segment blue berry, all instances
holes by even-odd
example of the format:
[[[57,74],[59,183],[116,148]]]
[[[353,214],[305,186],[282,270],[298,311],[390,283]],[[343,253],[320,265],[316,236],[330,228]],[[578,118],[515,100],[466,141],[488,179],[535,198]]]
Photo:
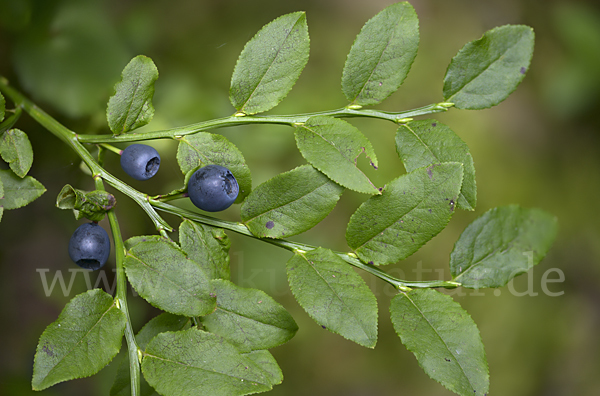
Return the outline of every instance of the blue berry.
[[[161,159],[157,151],[151,146],[140,144],[132,144],[122,151],[120,162],[122,168],[128,175],[137,180],[148,180],[156,174],[159,168]]]
[[[96,270],[102,267],[108,259],[110,251],[110,242],[108,234],[102,227],[95,223],[85,223],[77,228],[71,237],[68,248],[70,258],[79,266],[86,269]]]
[[[188,183],[188,195],[194,205],[200,209],[211,212],[221,211],[227,208],[233,204],[237,197],[239,192],[239,186],[234,176],[227,168],[217,165],[207,165],[197,170],[191,177]]]

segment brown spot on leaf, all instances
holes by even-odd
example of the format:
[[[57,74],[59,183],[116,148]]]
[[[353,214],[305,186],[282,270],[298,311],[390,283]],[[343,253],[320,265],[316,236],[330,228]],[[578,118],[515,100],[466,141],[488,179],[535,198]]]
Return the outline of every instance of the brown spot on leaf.
[[[268,221],[265,226],[266,226],[267,229],[272,229],[274,226],[274,222],[272,221]]]

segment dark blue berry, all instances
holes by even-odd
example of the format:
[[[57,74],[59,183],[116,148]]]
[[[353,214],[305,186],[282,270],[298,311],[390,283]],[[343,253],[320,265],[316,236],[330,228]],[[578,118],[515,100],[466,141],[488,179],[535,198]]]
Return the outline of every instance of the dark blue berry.
[[[233,204],[237,197],[239,192],[239,186],[234,176],[227,168],[217,165],[207,165],[197,170],[191,177],[188,183],[188,195],[194,205],[200,209],[211,212],[221,211],[227,208]]]
[[[122,151],[120,162],[122,168],[128,175],[137,180],[148,180],[156,174],[160,165],[160,157],[157,151],[151,146],[140,144],[132,144]]]
[[[79,266],[86,269],[96,270],[102,267],[108,259],[110,251],[110,242],[108,234],[102,227],[95,223],[85,223],[77,228],[71,237],[68,248],[70,258]]]

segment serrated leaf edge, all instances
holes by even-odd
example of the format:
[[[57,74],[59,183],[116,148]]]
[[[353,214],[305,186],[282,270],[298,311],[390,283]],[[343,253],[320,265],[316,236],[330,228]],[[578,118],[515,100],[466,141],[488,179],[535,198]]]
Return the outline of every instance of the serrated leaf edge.
[[[445,162],[438,164],[432,164],[428,166],[417,168],[410,173],[414,172],[420,169],[429,168],[436,165],[449,164],[456,164],[460,165],[461,173],[463,173],[463,177],[461,179],[461,184],[459,189],[459,193],[462,186],[462,182],[464,175],[463,164],[459,162]],[[360,254],[359,249],[378,235],[381,234],[378,232],[366,241],[360,245],[355,248],[349,245],[349,246],[359,257],[363,261]],[[346,234],[347,236],[349,226],[356,214],[360,208],[360,206],[352,215],[348,223],[348,226],[346,230]],[[408,212],[405,213],[402,217],[406,216],[410,213],[421,203],[430,196],[427,196],[416,205]],[[453,211],[451,215],[446,224],[448,224],[453,213]],[[383,231],[384,231],[390,228],[389,224]],[[396,180],[408,174],[399,176]],[[382,193],[385,193],[385,186]],[[390,224],[394,224],[397,220],[396,221]],[[433,190],[432,193],[436,193]]]
[[[289,93],[293,87],[294,83],[283,96],[276,101],[276,103],[265,109],[252,112],[245,111],[244,108],[251,99],[270,68],[274,62],[272,62],[267,71],[263,75],[252,92],[241,106],[236,107],[234,103],[231,94],[230,96],[231,102],[239,113],[240,112],[245,115],[252,115],[265,112],[277,106]],[[276,21],[286,16],[291,15],[298,14],[299,16],[286,36],[286,39],[282,42],[284,43],[292,32],[294,28],[302,19],[303,16],[306,20],[306,14],[303,10],[282,15],[264,25],[245,45],[236,62],[234,69],[234,74],[238,67],[238,65],[241,59],[241,55],[246,49],[251,41],[258,37],[263,28]],[[308,60],[308,56],[302,67],[303,70]],[[275,58],[276,59],[282,49],[280,48]],[[310,44],[310,38],[307,34],[307,39]]]
[[[321,273],[316,270],[314,265],[309,261],[303,253],[297,252],[296,251],[296,255],[302,256],[303,260],[307,262],[312,270],[319,275],[319,276],[327,285],[339,300],[352,314],[355,319],[360,325],[360,330],[365,334],[365,339],[370,341],[373,343],[371,345],[367,345],[363,344],[351,339],[337,331],[327,327],[327,330],[333,333],[337,334],[350,341],[354,342],[358,344],[372,349],[376,347],[377,338],[374,339],[369,336],[365,329],[361,320],[354,314],[354,310],[349,308],[344,301],[334,289],[330,285],[328,281],[323,277]],[[312,313],[305,309],[305,311],[317,324],[321,325],[313,315]],[[378,333],[378,321],[376,320],[375,325],[375,329]],[[376,310],[376,317],[378,317],[378,313]],[[288,273],[288,283],[289,281],[289,271]]]
[[[474,390],[476,389],[466,373],[463,367],[456,356],[447,345],[446,342],[414,302],[409,296],[410,293],[402,293],[395,296],[394,300],[400,296],[406,297],[425,320],[430,328],[434,331],[436,335],[442,342],[447,350],[453,357],[460,368],[463,375]],[[428,376],[436,381],[452,392],[459,393],[454,389],[434,378],[428,373],[422,365],[420,359],[416,358],[419,365]],[[472,318],[467,311],[463,309],[464,313],[469,319],[472,325],[476,327],[476,325]],[[489,381],[489,366],[485,354],[485,350],[483,350],[487,370],[486,375]],[[406,345],[404,346],[416,357],[417,353]],[[483,346],[483,343],[480,332],[478,330],[478,340]],[[449,296],[439,293],[446,298],[450,299],[453,303],[458,304]],[[394,330],[399,337],[402,338],[396,329],[394,327]]]
[[[464,48],[468,45],[473,43],[480,42],[488,33],[508,27],[525,27],[529,29],[535,39],[535,34],[533,28],[527,25],[511,24],[506,24],[486,31],[479,39],[471,41],[465,44],[451,60],[447,68],[444,80],[444,86],[448,71],[454,62],[455,58],[459,57],[463,52]],[[505,51],[500,57],[489,64],[484,71],[471,79],[470,81],[463,85],[461,89],[453,94],[449,97],[444,99],[445,102],[452,102],[452,98],[469,85],[474,80],[480,76],[491,67],[491,65],[504,56],[505,54],[522,40],[522,37],[517,43]],[[513,89],[505,96],[507,97],[514,92],[525,76],[524,72],[521,77]],[[477,107],[472,109],[477,110],[490,108],[497,105],[507,98],[497,103],[488,105],[484,107]],[[533,54],[532,52],[528,60],[527,65],[522,67],[529,68]],[[462,109],[463,107],[456,106],[457,108]],[[466,109],[471,109],[471,108],[463,108]]]
[[[62,315],[62,311],[61,313],[55,322],[51,323],[44,331],[41,335],[38,341],[38,345],[36,349],[36,353],[34,357],[34,372],[32,377],[35,378],[35,374],[36,368],[35,361],[37,361],[37,357],[41,350],[41,342],[47,332],[52,324],[61,319]],[[94,373],[87,375],[77,376],[59,381],[43,387],[37,387],[42,384],[37,385],[32,382],[32,389],[37,391],[47,389],[48,387],[73,379],[86,378],[96,374]],[[113,298],[113,303],[102,315],[98,320],[90,329],[81,339],[76,345],[77,345],[98,325],[108,312],[116,306],[116,302]],[[58,363],[50,370],[49,370],[44,379],[48,377],[58,364]],[[107,366],[117,354],[119,350],[107,361]],[[99,289],[93,289],[89,291],[82,294],[89,294],[95,290],[101,290]],[[64,356],[66,357],[73,351],[74,347]],[[64,358],[59,361],[59,363],[65,360]],[[123,333],[125,329],[125,326],[123,326]],[[122,313],[119,309],[118,312]],[[100,368],[98,371],[102,370]],[[41,382],[43,383],[43,379]]]

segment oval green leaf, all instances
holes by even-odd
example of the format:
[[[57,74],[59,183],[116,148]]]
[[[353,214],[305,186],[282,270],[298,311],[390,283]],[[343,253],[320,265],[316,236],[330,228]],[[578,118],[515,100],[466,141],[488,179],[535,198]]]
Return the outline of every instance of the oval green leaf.
[[[152,100],[154,93],[154,84],[158,77],[158,71],[155,65],[151,59],[143,55],[139,55],[132,59],[123,71],[121,81],[116,84],[114,89],[115,91],[114,95],[110,97],[107,108],[107,117],[109,126],[112,132],[116,135],[128,132],[147,124],[152,120],[154,113],[154,108],[152,104]]]
[[[305,12],[296,12],[281,16],[263,27],[245,46],[236,64],[232,77],[230,89],[230,100],[234,107],[240,112],[247,114],[254,114],[266,111],[277,105],[289,92],[299,77],[308,60],[309,54],[309,38]]]
[[[381,196],[374,196],[365,201],[352,216],[347,226],[346,237],[348,244],[362,260],[371,264],[382,265],[394,263],[411,255],[445,228],[453,214],[460,190],[463,176],[462,163],[450,162],[419,168],[392,181],[385,187]]]
[[[258,359],[252,359],[241,353],[232,345],[218,335],[201,331],[196,328],[192,328],[184,331],[163,333],[155,337],[148,345],[142,361],[142,371],[148,383],[164,396],[195,396],[199,395],[226,396],[244,395],[268,391],[273,385],[272,361],[267,366],[265,371],[258,365]]]
[[[141,351],[145,350],[148,343],[158,334],[170,331],[178,331],[189,328],[191,324],[190,318],[175,315],[168,313],[162,313],[146,323],[135,337],[137,345]],[[122,361],[118,368],[115,380],[110,390],[110,396],[131,396],[131,383],[130,376],[129,359],[127,354]],[[141,376],[140,396],[158,396],[158,393],[149,385],[145,379]]]
[[[231,243],[223,229],[208,226],[185,219],[181,224],[179,230],[179,241],[182,249],[187,255],[191,259],[200,265],[210,279],[230,279],[230,264],[229,251]]]
[[[0,179],[4,187],[4,197],[0,201],[0,207],[6,210],[16,209],[25,206],[41,196],[46,190],[44,186],[31,176],[27,176],[23,178],[19,178],[10,170],[0,170]]]
[[[56,321],[49,325],[40,337],[35,357],[32,385],[34,390],[42,390],[63,381],[90,376],[96,373],[106,366],[119,351],[126,323],[126,318],[123,312],[117,308],[112,297],[100,289],[94,289],[73,298],[65,307]]]
[[[220,279],[211,281],[217,295],[217,308],[215,312],[202,318],[203,325],[209,332],[218,334],[235,346],[240,352],[247,352],[255,350],[268,349],[278,346],[290,340],[298,330],[298,326],[286,309],[261,290],[244,288],[238,286],[229,281]]]
[[[316,116],[308,119],[306,123],[297,126],[295,133],[297,146],[304,158],[315,167],[337,183],[352,190],[369,194],[379,194],[379,190],[357,166],[358,157],[363,153],[369,158],[373,167],[377,168],[377,159],[370,141],[356,128],[344,120],[325,116]]]
[[[476,191],[475,170],[472,157],[466,143],[447,126],[435,120],[430,119],[412,122],[400,126],[396,134],[396,149],[405,166],[407,172],[432,164],[446,162],[459,162],[463,164],[464,175],[460,194],[456,203],[458,208],[473,211],[476,205]]]
[[[328,177],[309,165],[304,165],[279,175],[258,186],[248,197],[241,208],[241,219],[255,236],[276,238],[287,237],[299,234],[313,227],[321,221],[332,211],[344,190],[341,186],[331,181]]]
[[[365,347],[374,348],[377,341],[377,300],[363,279],[344,261],[329,249],[319,248],[305,253],[297,253],[287,262],[287,270],[289,286],[297,301],[310,316],[322,327],[345,338]]]
[[[243,156],[239,149],[222,135],[213,134],[205,132],[201,132],[191,135],[187,135],[180,138],[177,154],[177,160],[184,175],[197,168],[212,164],[223,166],[229,169],[237,180],[240,189],[238,197],[235,202],[238,203],[242,202],[252,189],[252,182],[250,170],[246,164]]]
[[[532,27],[520,25],[507,25],[492,29],[484,34],[480,39],[467,43],[452,60],[448,67],[444,80],[443,93],[445,102],[453,102],[458,109],[482,109],[494,106],[506,99],[517,87],[524,77],[529,67],[533,53],[534,41],[534,33]]]
[[[123,264],[129,281],[139,295],[154,306],[170,313],[191,317],[196,316],[202,316],[213,312],[216,306],[216,299],[207,276],[199,264],[188,258],[183,251],[174,244],[164,239],[141,241],[133,246],[127,253]]]
[[[464,287],[471,288],[501,287],[516,276],[527,271],[540,262],[549,250],[557,235],[557,218],[539,209],[527,209],[514,205],[491,209],[478,218],[465,229],[455,244],[450,260],[450,267],[453,278]]]
[[[354,105],[371,105],[380,103],[399,88],[405,79],[416,56],[419,43],[419,24],[417,15],[413,7],[407,2],[400,2],[387,7],[366,23],[357,37],[348,55],[344,68],[342,78],[342,90],[347,99]]]
[[[427,375],[455,393],[465,396],[487,396],[489,385],[488,366],[481,337],[476,325],[468,313],[450,297],[431,289],[416,289],[406,293],[401,293],[392,299],[390,307],[391,319],[396,332],[407,349],[412,352]]]
[[[8,163],[10,167],[16,175],[22,178],[26,176],[30,169],[33,162],[33,152],[31,144],[26,134],[18,129],[10,129],[2,134],[0,141],[0,154],[3,160]]]

